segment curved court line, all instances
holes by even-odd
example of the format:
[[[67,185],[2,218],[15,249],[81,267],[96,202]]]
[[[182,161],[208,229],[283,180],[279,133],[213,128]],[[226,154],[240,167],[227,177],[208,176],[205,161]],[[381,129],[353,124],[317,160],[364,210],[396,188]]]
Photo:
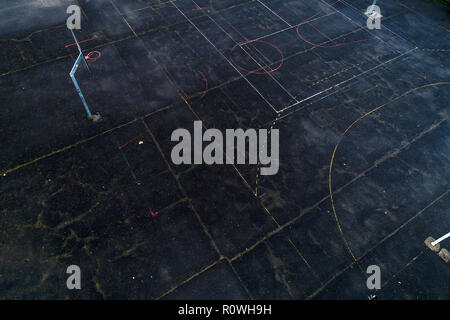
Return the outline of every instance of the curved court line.
[[[308,18],[304,21],[299,24],[301,24],[309,22],[309,21],[321,13],[325,11],[322,9],[312,16]],[[337,0],[334,2],[327,5],[330,7],[332,7],[339,2],[341,2],[341,0]]]
[[[284,55],[280,48],[274,44],[270,42],[262,40],[249,40],[251,41],[246,41],[241,43],[237,43],[236,45],[232,47],[230,54],[230,60],[239,70],[252,74],[262,75],[266,74],[270,74],[278,70],[283,66],[284,62]],[[269,45],[277,51],[279,52],[281,59],[278,66],[274,68],[271,68],[269,64],[265,66],[270,70],[258,71],[257,70],[259,69],[253,70],[249,70],[243,67],[236,62],[233,58],[233,53],[236,49],[238,47],[242,47],[240,46],[246,45],[253,42],[257,42]]]
[[[185,68],[190,70],[193,74],[198,75],[196,74],[200,75],[201,79],[204,83],[205,85],[205,89],[201,91],[195,93],[190,96],[185,91],[178,83],[177,81],[170,71],[165,67],[163,67],[163,71],[164,70],[166,74],[176,87],[178,92],[186,99],[191,100],[189,99],[196,96],[196,95],[201,93],[200,97],[198,99],[191,101],[192,103],[201,100],[205,97],[208,92],[209,86],[208,80],[206,76],[202,71],[190,68],[191,67]]]
[[[319,11],[314,15],[310,17],[304,21],[298,24],[296,30],[298,37],[304,41],[305,42],[313,46],[313,47],[326,48],[334,48],[347,45],[355,44],[375,39],[376,38],[371,38],[354,41],[349,42],[337,43],[333,45],[326,46],[318,44],[311,42],[304,38],[302,34],[300,32],[300,27],[305,24],[309,24],[321,34],[328,38],[328,37],[310,23],[311,18],[312,19],[321,13],[325,11],[324,10],[320,10],[322,11]],[[328,5],[332,8],[336,3],[341,2],[341,0],[338,0]]]
[[[102,55],[101,52],[97,51],[91,51],[85,56],[85,60],[88,62],[94,62],[98,60]]]
[[[188,95],[180,86],[181,93],[182,92],[186,99],[193,103],[197,102],[201,100],[205,97],[208,92],[209,87],[209,83],[207,78],[205,74],[202,71],[195,69],[189,67],[193,74],[198,75],[200,76],[200,80],[204,82],[205,88],[203,91],[199,91],[191,94],[192,95]],[[200,94],[200,95],[197,99],[196,94],[197,95]],[[196,99],[191,99],[195,97]]]
[[[333,213],[335,219],[341,236],[346,246],[347,251],[349,252],[355,262],[358,261],[350,247],[344,235],[341,225],[340,221],[337,215],[335,206],[334,201],[332,183],[332,171],[336,152],[346,134],[358,123],[365,118],[375,112],[394,102],[399,100],[404,97],[412,93],[421,89],[426,88],[443,85],[450,85],[450,82],[437,82],[417,87],[413,89],[407,91],[393,99],[373,109],[360,117],[347,127],[345,131],[341,135],[333,151],[332,156],[330,161],[329,174],[329,194],[331,202]]]
[[[318,44],[311,42],[303,37],[303,36],[300,32],[300,27],[305,23],[302,23],[298,25],[297,30],[297,34],[301,40],[313,46],[313,47],[324,48],[336,48],[342,46],[355,44],[371,40],[373,40],[376,38],[370,38],[358,40],[350,42],[344,42],[326,46]]]
[[[209,88],[209,84],[207,78],[203,72],[199,70],[196,71],[201,75],[201,76],[203,79],[205,83],[205,89],[199,99],[200,100],[201,100],[205,97],[207,93]]]

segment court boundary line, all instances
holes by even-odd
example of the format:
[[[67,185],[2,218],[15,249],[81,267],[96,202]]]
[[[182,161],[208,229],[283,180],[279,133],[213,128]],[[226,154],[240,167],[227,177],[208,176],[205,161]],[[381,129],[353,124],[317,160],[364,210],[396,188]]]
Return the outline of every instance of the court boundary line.
[[[260,69],[265,70],[265,69],[262,65],[261,67],[260,63],[242,46],[247,44],[253,42],[251,41],[246,41],[241,45],[237,42],[234,39],[227,31],[223,29],[223,27],[219,25],[216,21],[195,2],[195,0],[191,0],[205,15],[207,17],[234,42],[237,45],[257,64]],[[287,93],[290,97],[296,101],[297,101],[293,94],[282,85],[271,73],[267,73],[267,75],[279,85],[281,89]]]
[[[354,25],[360,28],[361,28],[369,34],[370,34],[370,32],[364,25],[360,25],[355,21],[336,8],[335,5],[328,4],[328,3],[323,0],[318,0],[321,2],[325,4],[329,7],[334,10],[338,13],[340,14],[348,20]],[[349,5],[343,0],[337,0],[336,4],[340,3],[347,7],[347,8],[355,10],[354,8]],[[380,37],[379,36],[375,36],[375,38],[377,38],[389,46],[392,46],[388,44],[387,43],[387,42]],[[391,33],[396,35],[397,34],[393,32],[389,29],[385,27]],[[399,36],[402,39],[407,43],[410,44],[410,42],[406,40]]]
[[[121,124],[115,127],[111,128],[89,137],[80,140],[66,146],[36,157],[23,163],[14,165],[8,168],[7,167],[0,171],[0,175],[8,174],[52,156],[52,155],[60,153],[72,148],[78,145],[96,138],[97,136],[101,136],[109,132],[132,123],[138,120],[142,117],[144,119],[158,113],[171,108],[183,102],[178,100],[135,119]],[[6,76],[26,71],[36,67],[54,62],[70,57],[69,53],[66,55],[43,61],[17,70],[13,70],[0,74],[0,78]],[[134,35],[130,35],[123,38],[100,44],[91,48],[92,49],[96,49],[108,46],[113,46],[115,43],[125,41],[135,37]],[[207,92],[221,88],[229,84],[241,80],[244,76],[239,76],[232,77],[218,85],[210,88]],[[305,105],[301,108],[280,117],[279,120],[283,119],[288,116],[303,109],[308,106],[324,99],[338,92],[337,90],[317,100],[312,101]],[[315,48],[305,49],[291,55],[287,59],[300,55]],[[139,36],[156,30],[153,29],[138,33]],[[201,94],[195,93],[191,98],[192,98]],[[388,17],[389,18],[399,15],[399,14]],[[171,26],[182,24],[181,22]],[[348,88],[348,86],[340,88],[343,89]],[[323,43],[329,42],[328,40]]]
[[[365,15],[355,7],[353,6],[345,0],[340,0],[341,2],[349,8],[354,10],[356,12],[365,17]],[[412,43],[406,39],[395,32],[393,31],[389,28],[383,25],[383,28],[388,30],[388,31],[401,39],[407,43]],[[319,0],[321,1],[323,0]]]
[[[243,75],[241,71],[217,48],[211,41],[197,26],[190,18],[185,15],[183,11],[179,9],[177,5],[173,2],[171,2],[172,4],[185,18],[205,39],[209,43],[213,46],[218,53],[231,65],[234,70],[240,74],[243,79],[247,81],[247,82],[260,96],[272,109],[276,114],[278,112],[277,111],[273,106],[262,94],[245,75]]]
[[[307,97],[299,101],[285,88],[270,74],[269,75],[295,102],[283,108],[279,109],[275,108],[250,81],[244,76],[238,70],[231,61],[228,60],[222,53],[200,30],[200,29],[193,24],[193,25],[207,40],[229,63],[233,64],[234,68],[252,87],[277,114],[282,113],[287,110],[320,95],[362,76],[400,58],[405,55],[410,53],[419,47],[414,47],[411,49],[400,54],[396,57],[392,59],[379,64],[375,67],[362,72],[357,75],[347,79],[328,88]],[[333,3],[329,4],[321,0],[319,1],[334,11],[330,13],[312,20],[317,20],[338,13],[350,21],[353,25],[357,27],[356,29],[351,31],[350,33],[361,31],[363,29],[370,34],[368,30],[335,8],[335,4],[339,2],[351,9],[346,3],[343,3],[339,0]],[[255,61],[262,70],[264,69],[242,46],[253,41],[256,39],[252,39],[240,44],[239,45],[244,52],[252,59]],[[304,23],[306,22],[304,20],[295,26],[289,25],[291,27],[260,37],[261,39],[272,35],[281,33]],[[215,20],[211,18],[209,14],[205,13],[206,16],[214,23],[233,41],[235,41]],[[375,38],[386,44],[389,48],[393,47],[384,40],[377,36]],[[203,11],[203,8],[198,5],[194,0],[191,0],[199,9]],[[260,0],[256,0],[270,11],[268,7],[262,4]],[[334,38],[325,42],[331,42],[337,38]],[[323,9],[316,14],[316,15],[324,11]],[[181,13],[182,11],[178,7],[177,8]],[[183,12],[182,14],[187,18],[187,17]],[[393,35],[395,33],[389,30]],[[405,40],[408,44],[411,42]]]
[[[321,91],[301,100],[301,101],[292,104],[280,110],[277,111],[279,112],[283,112],[302,103],[331,90],[340,87],[341,85],[356,79],[362,76],[383,66],[397,60],[402,57],[418,49],[418,47],[415,47],[399,55],[372,68],[360,73],[360,74],[352,76],[352,77],[341,82]]]
[[[258,4],[259,3],[274,15],[277,17],[286,24],[290,27],[294,27],[289,23],[283,18],[272,9],[265,4],[260,0],[257,0]]]
[[[438,82],[424,85],[409,90],[389,101],[375,108],[364,114],[352,122],[341,134],[338,141],[335,146],[330,160],[329,169],[328,181],[329,191],[329,196],[331,203],[333,213],[340,235],[346,246],[348,251],[356,263],[361,259],[357,258],[351,249],[342,229],[341,223],[337,215],[334,198],[333,197],[334,195],[332,183],[332,175],[335,156],[338,149],[343,140],[348,132],[356,125],[362,120],[376,112],[393,103],[413,93],[422,89],[431,88],[437,86],[441,86],[450,85],[450,82]],[[415,142],[429,131],[423,133],[416,139],[411,140],[411,142]],[[401,145],[400,151],[404,150],[406,147]],[[445,118],[441,121],[447,121]]]
[[[292,29],[297,28],[298,24],[287,28],[270,33],[257,38],[251,39],[251,41],[254,41],[263,39],[282,32]],[[325,18],[332,15],[337,14],[337,12],[333,12],[326,15],[310,20],[310,22],[319,20],[323,18]]]

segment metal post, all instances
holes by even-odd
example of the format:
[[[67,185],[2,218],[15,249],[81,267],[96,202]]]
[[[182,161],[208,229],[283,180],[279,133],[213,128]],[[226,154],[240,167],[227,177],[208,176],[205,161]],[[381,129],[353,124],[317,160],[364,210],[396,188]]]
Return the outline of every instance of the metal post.
[[[432,246],[436,246],[435,245],[450,237],[450,232],[448,233],[447,234],[432,242],[431,243]]]
[[[80,56],[81,55],[83,55],[83,58],[85,65],[89,72],[90,72],[90,68],[89,68],[87,63],[85,59],[80,46],[78,42],[72,29],[70,29],[73,36],[75,42],[78,48]]]
[[[374,10],[374,8],[377,2],[377,0],[374,0],[372,6],[370,10],[369,15],[373,15],[372,14]]]
[[[86,62],[82,53],[80,53],[69,75],[70,75],[71,78],[75,86],[76,90],[79,95],[81,99],[85,109],[88,115],[88,119],[92,120],[94,118],[91,113],[83,94],[75,78],[75,73],[79,66],[80,61],[83,60]]]

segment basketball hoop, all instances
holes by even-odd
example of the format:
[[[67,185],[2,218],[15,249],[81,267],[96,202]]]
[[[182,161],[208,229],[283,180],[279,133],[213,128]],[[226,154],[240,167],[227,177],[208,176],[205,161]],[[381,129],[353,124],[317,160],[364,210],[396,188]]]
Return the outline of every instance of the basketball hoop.
[[[82,92],[75,77],[75,74],[82,60],[83,61],[88,71],[90,72],[86,59],[93,59],[97,60],[101,55],[99,51],[97,56],[93,58],[90,55],[97,52],[97,51],[90,52],[86,57],[83,54],[80,46],[72,29],[71,32],[74,39],[78,49],[79,53],[78,57],[75,62],[69,75],[73,82],[75,86],[76,90],[79,95],[88,116],[88,119],[94,122],[98,122],[102,119],[99,113],[92,115],[92,114]]]

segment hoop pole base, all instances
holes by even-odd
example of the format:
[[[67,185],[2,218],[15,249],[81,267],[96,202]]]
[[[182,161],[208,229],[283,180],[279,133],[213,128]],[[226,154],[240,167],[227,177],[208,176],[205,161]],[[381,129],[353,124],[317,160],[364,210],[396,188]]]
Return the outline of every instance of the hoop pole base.
[[[82,92],[75,77],[75,74],[78,68],[80,63],[82,60],[86,63],[84,56],[80,53],[70,73],[69,74],[75,86],[77,92],[82,102],[88,116],[88,119],[96,121],[100,118],[100,115],[96,115],[96,117],[93,116],[90,110]]]

